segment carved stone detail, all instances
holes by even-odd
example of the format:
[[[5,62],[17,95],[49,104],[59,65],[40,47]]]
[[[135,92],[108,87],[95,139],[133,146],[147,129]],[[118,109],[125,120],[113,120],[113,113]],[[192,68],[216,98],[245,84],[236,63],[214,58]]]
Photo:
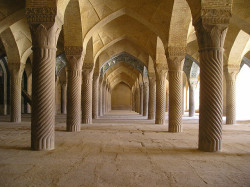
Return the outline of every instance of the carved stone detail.
[[[226,16],[219,17],[217,13],[211,12],[214,10],[208,10],[205,14],[203,9],[203,16],[194,23],[195,28],[199,47],[200,59],[200,109],[199,132],[199,150],[214,152],[212,151],[220,151],[222,147],[221,143],[222,137],[222,106],[223,101],[222,96],[222,88],[223,81],[222,77],[223,71],[222,72],[223,58],[223,47],[229,21],[231,14],[225,14]],[[220,11],[224,12],[223,10]]]
[[[40,23],[55,22],[55,18],[57,13],[57,11],[56,7],[43,7],[41,8],[26,8],[26,13],[27,19],[29,23]]]

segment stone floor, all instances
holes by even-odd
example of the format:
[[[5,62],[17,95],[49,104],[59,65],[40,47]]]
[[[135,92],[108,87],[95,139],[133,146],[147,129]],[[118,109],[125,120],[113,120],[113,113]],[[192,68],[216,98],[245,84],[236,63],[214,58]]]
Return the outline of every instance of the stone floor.
[[[102,186],[112,187],[115,186],[139,186],[143,187],[168,186],[250,186],[250,121],[242,121],[233,126],[223,126],[223,151],[218,153],[211,153],[201,152],[197,150],[198,133],[198,117],[192,118],[184,117],[183,133],[167,133],[168,128],[167,125],[154,125],[152,120],[147,120],[135,113],[127,111],[113,111],[100,119],[94,120],[92,125],[82,125],[82,131],[77,133],[65,132],[65,116],[61,115],[56,116],[56,149],[52,151],[41,152],[30,150],[30,116],[24,114],[22,123],[18,124],[8,122],[8,117],[0,116],[0,186],[91,186],[89,187]]]

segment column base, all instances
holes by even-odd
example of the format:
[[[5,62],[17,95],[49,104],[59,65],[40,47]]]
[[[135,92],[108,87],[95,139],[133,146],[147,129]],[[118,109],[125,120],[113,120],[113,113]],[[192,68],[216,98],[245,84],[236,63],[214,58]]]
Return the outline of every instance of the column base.
[[[155,125],[156,124],[164,125],[165,124],[165,120],[161,119],[156,119],[155,121]]]
[[[70,132],[77,132],[81,131],[81,125],[79,124],[80,125],[67,126],[67,131]]]
[[[38,141],[32,142],[31,149],[37,151],[47,151],[55,149],[54,142],[54,137],[49,138]]]
[[[176,133],[182,132],[182,126],[180,125],[175,125],[173,126],[169,126],[169,132]]]
[[[212,142],[206,141],[199,141],[199,144],[198,149],[202,151],[209,152],[221,152],[222,148],[222,146],[221,141],[217,142],[217,141]]]
[[[21,118],[11,118],[10,122],[11,120],[11,122],[20,123],[21,122]]]
[[[82,119],[82,123],[85,124],[92,124],[92,119]]]
[[[233,125],[237,122],[235,120],[227,119],[226,120],[226,124],[229,125]]]
[[[148,116],[148,120],[154,120],[156,118],[154,117]]]

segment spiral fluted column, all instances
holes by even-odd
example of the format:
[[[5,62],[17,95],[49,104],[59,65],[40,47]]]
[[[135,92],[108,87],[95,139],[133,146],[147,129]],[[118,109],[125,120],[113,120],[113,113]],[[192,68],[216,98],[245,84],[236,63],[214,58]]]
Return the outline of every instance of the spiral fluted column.
[[[149,98],[148,113],[148,119],[151,120],[151,119],[155,119],[155,115],[156,111],[155,113],[156,97],[156,79],[154,74],[153,76],[149,76]]]
[[[65,111],[67,111],[66,107],[67,109],[67,85],[68,84],[64,83],[61,88],[61,112],[62,114],[66,114],[67,112]]]
[[[97,119],[98,117],[99,106],[97,105],[99,105],[98,101],[99,93],[99,75],[94,75],[93,78],[93,105],[92,107],[93,119]]]
[[[11,64],[11,63],[8,65],[9,67],[11,83],[11,90],[10,88],[11,94],[11,105],[10,120],[11,122],[15,122],[17,123],[21,122],[21,87],[22,77],[25,65],[23,64]]]
[[[148,116],[148,107],[149,97],[149,93],[148,82],[144,82],[143,87],[143,116]]]
[[[32,106],[31,129],[31,148],[34,150],[49,150],[54,149],[54,136],[55,114],[54,110],[55,100],[55,70],[56,48],[57,41],[61,30],[61,24],[55,19],[56,15],[56,8],[36,8],[38,9],[27,8],[26,11],[27,19],[30,26],[32,40],[33,52],[32,77]]]
[[[107,81],[103,80],[102,89],[102,96],[101,94],[102,98],[102,114],[105,115],[105,105],[106,101],[105,100],[106,86],[106,82]]]
[[[72,132],[76,132],[81,130],[81,88],[82,68],[83,60],[84,56],[82,47],[67,46],[65,49],[66,56],[68,61],[67,66],[68,77],[67,86],[68,84],[67,91],[67,122],[66,120],[67,131]]]
[[[169,117],[169,132],[180,132],[182,131],[182,127],[183,101],[183,70],[182,72],[183,66],[183,60],[185,56],[185,48],[183,47],[169,47],[167,56],[169,71],[169,113],[168,111]]]
[[[92,124],[92,92],[93,84],[92,86],[93,78],[93,63],[87,63],[83,64],[83,71],[82,88],[82,123],[85,124]]]
[[[195,114],[195,88],[197,81],[198,80],[189,80],[189,117],[193,117]]]
[[[239,71],[239,68],[231,65],[224,68],[224,71],[226,79],[226,124],[235,124],[236,122],[236,88],[235,84],[236,80],[236,76]]]
[[[32,75],[30,74],[27,79],[27,91],[30,96],[32,96]],[[32,107],[31,109],[31,104],[28,103],[27,106],[27,113],[31,113]]]
[[[99,96],[98,94],[99,101],[98,106],[99,104],[99,116],[103,116],[102,105],[102,90],[103,82],[103,78],[99,78],[100,82],[99,80],[99,89],[98,87],[99,91]]]
[[[166,98],[166,83],[167,69],[167,65],[165,64],[157,64],[156,69],[156,111],[155,124],[165,124],[165,116]]]
[[[141,83],[139,84],[140,92],[140,103],[139,114],[142,115],[143,115],[143,98],[144,100],[143,95],[143,83]]]
[[[205,15],[193,23],[196,31],[197,39],[199,47],[200,61],[200,108],[199,131],[199,149],[203,151],[210,151],[208,152],[220,151],[222,148],[222,119],[223,95],[222,91],[223,87],[223,81],[222,77],[223,73],[223,54],[224,50],[223,47],[229,21],[230,17],[230,9],[207,9]]]

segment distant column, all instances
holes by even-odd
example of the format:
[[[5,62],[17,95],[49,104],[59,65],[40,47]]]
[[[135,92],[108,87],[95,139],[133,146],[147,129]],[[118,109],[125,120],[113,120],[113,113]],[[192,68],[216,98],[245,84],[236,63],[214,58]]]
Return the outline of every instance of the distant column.
[[[148,119],[150,120],[155,119],[155,115],[156,111],[155,113],[156,97],[156,80],[155,75],[151,75],[150,77],[149,75],[149,99],[148,114]]]
[[[93,113],[93,119],[97,119],[98,117],[98,111],[99,109],[98,104],[99,88],[99,75],[94,75],[93,78],[93,109],[92,107]]]

